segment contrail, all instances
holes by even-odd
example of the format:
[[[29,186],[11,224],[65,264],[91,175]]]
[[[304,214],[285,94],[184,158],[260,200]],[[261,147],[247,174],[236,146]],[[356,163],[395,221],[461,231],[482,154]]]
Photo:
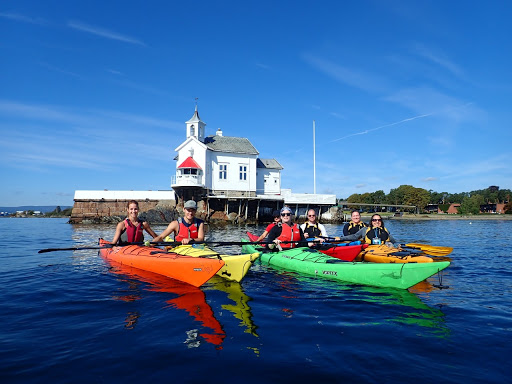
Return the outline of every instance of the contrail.
[[[420,115],[402,120],[400,121],[384,125],[371,129],[356,133],[352,134],[336,139],[329,141],[334,142],[338,141],[354,136],[367,134],[370,132],[384,128],[400,124],[417,119],[427,117],[435,114],[440,112],[431,112],[431,113]],[[447,112],[447,111],[466,108],[470,105],[474,104],[473,102],[469,102],[459,107],[452,107],[444,109],[443,112]]]
[[[371,129],[356,133],[352,134],[336,139],[330,141],[330,142],[334,142],[354,136],[367,134],[370,132],[378,130],[383,128],[392,126],[400,124],[417,119],[427,117],[434,114],[435,113],[427,113],[429,114],[425,114],[409,118],[396,122],[384,125]]]

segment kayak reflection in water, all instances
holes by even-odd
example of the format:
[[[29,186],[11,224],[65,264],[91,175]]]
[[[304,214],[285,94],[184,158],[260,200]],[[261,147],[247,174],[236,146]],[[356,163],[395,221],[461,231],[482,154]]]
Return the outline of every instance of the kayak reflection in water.
[[[146,289],[150,291],[172,293],[178,296],[166,302],[172,307],[185,310],[192,318],[203,326],[213,331],[200,333],[197,329],[192,329],[187,332],[187,338],[184,342],[190,347],[198,347],[201,342],[200,336],[207,342],[215,345],[220,349],[226,335],[221,325],[215,317],[212,309],[206,301],[205,293],[200,289],[191,285],[167,277],[142,270],[133,268],[110,261],[111,267],[110,271],[116,274],[136,279],[141,282],[149,283],[150,287]],[[133,329],[140,318],[140,313],[129,312],[126,321],[128,329]],[[139,284],[135,284],[134,280],[126,280],[130,285],[130,289],[139,289]],[[137,300],[142,298],[140,294],[128,296],[133,300]]]
[[[243,290],[243,288],[239,282],[231,281],[225,279],[215,275],[208,283],[204,289],[209,289],[208,286],[210,283],[213,289],[227,293],[227,298],[231,300],[235,304],[221,304],[222,308],[231,312],[236,319],[240,320],[240,325],[245,327],[245,333],[248,333],[256,337],[260,336],[256,333],[257,327],[253,320],[253,315],[249,303],[251,299]]]

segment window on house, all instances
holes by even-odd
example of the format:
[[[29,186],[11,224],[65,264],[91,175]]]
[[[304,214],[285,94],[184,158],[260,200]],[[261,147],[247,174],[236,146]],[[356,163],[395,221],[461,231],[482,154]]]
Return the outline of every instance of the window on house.
[[[240,176],[239,176],[241,181],[246,181],[247,179],[247,166],[245,165],[240,165],[239,168],[240,172]]]
[[[224,180],[228,179],[227,178],[227,164],[219,164],[219,179]]]

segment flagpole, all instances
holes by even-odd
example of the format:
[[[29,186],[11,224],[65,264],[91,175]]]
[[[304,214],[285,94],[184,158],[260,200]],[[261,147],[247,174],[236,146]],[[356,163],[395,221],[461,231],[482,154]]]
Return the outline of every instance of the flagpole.
[[[313,168],[314,190],[314,194],[316,194],[316,153],[315,134],[315,120],[313,120]]]

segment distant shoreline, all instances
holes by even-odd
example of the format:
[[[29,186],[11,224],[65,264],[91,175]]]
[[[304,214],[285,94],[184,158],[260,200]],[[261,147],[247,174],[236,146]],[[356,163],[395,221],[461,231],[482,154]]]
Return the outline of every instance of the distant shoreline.
[[[484,215],[469,215],[447,214],[445,215],[404,215],[400,217],[388,216],[383,218],[390,220],[512,220],[512,214],[506,214]]]

